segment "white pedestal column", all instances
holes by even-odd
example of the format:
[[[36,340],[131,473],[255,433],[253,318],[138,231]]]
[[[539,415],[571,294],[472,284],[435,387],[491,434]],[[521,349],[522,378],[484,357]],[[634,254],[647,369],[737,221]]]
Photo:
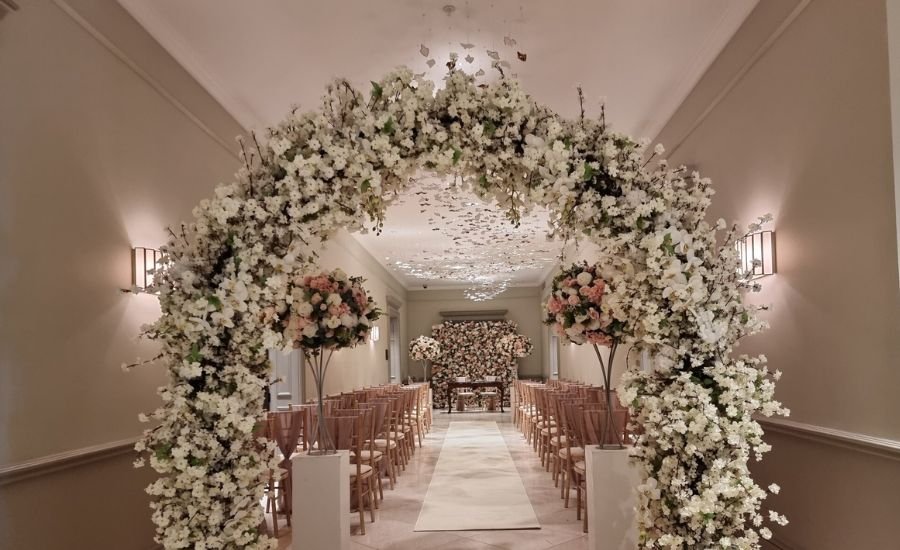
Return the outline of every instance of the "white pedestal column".
[[[291,547],[297,550],[350,550],[350,508],[349,451],[339,451],[335,455],[309,455],[305,453],[296,454],[292,457],[293,495],[292,531],[294,534]]]
[[[637,533],[635,513],[636,499],[635,489],[638,483],[638,473],[629,465],[628,450],[602,450],[593,445],[586,449],[586,463],[589,531],[588,546],[591,550],[635,550],[637,546]]]

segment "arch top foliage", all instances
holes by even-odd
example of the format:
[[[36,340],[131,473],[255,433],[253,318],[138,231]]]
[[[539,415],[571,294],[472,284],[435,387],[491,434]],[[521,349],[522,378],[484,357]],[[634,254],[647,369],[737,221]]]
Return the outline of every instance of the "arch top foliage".
[[[162,343],[162,357],[169,367],[170,383],[159,390],[164,404],[150,416],[160,423],[138,445],[162,477],[150,486],[158,540],[167,548],[266,548],[272,543],[257,532],[261,475],[271,462],[253,437],[268,376],[267,349],[291,347],[283,326],[292,306],[295,280],[315,263],[317,249],[339,228],[381,227],[387,205],[420,169],[452,177],[448,184],[464,186],[505,209],[512,224],[536,205],[549,208],[554,238],[588,238],[600,247],[600,270],[607,285],[601,322],[609,335],[655,354],[657,367],[653,373],[628,373],[622,391],[645,430],[636,447],[635,460],[641,474],[639,521],[643,547],[711,547],[758,548],[760,534],[767,535],[759,510],[765,494],[749,477],[747,458],[767,450],[753,415],[786,412],[772,397],[773,385],[763,360],[730,356],[736,341],[765,327],[741,295],[752,283],[737,273],[736,228],[705,221],[713,191],[708,180],[654,160],[646,145],[608,129],[603,116],[565,119],[529,97],[515,80],[504,78],[486,85],[460,70],[451,70],[440,89],[400,68],[361,92],[342,79],[329,85],[320,110],[292,113],[260,142],[244,151],[245,168],[194,210],[194,221],[175,231],[165,248],[165,269],[159,276],[163,315],[146,333]]]

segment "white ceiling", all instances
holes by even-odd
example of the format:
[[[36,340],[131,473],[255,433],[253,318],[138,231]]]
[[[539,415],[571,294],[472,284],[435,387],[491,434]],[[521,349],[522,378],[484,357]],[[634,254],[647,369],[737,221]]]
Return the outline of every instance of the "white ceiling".
[[[315,109],[327,81],[342,76],[364,88],[396,66],[405,65],[438,81],[450,51],[475,56],[473,63],[459,62],[465,70],[490,69],[486,50],[496,50],[535,98],[566,116],[578,115],[577,86],[584,87],[588,115],[596,115],[601,98],[606,98],[608,119],[614,128],[637,137],[655,137],[759,0],[570,0],[563,2],[540,0],[390,0],[268,1],[224,0],[118,0],[245,128],[258,130],[277,122],[296,104],[302,109]],[[408,200],[390,208],[383,237],[357,237],[377,258],[410,286],[422,284],[447,286],[472,285],[473,270],[483,269],[482,280],[506,281],[512,284],[537,284],[558,252],[558,246],[549,246],[542,237],[546,221],[536,217],[514,233],[510,243],[493,234],[491,247],[482,245],[489,229],[477,225],[491,219],[483,208],[465,205],[478,199],[458,194],[419,208],[420,195],[410,194]],[[456,218],[469,210],[481,212],[481,220]],[[473,43],[476,47],[465,51],[459,43]],[[448,200],[462,210],[450,213]],[[528,54],[525,62],[517,60],[517,52]],[[428,58],[437,61],[431,70],[425,65]],[[421,44],[429,49],[427,57],[420,53]],[[465,269],[447,266],[472,264]],[[442,221],[437,214],[452,215]],[[474,224],[469,232],[459,230]]]
[[[534,286],[540,284],[560,256],[561,242],[546,239],[548,215],[546,211],[536,209],[516,226],[509,222],[500,208],[482,201],[473,194],[446,180],[426,176],[419,178],[406,195],[396,200],[387,208],[385,228],[380,234],[370,233],[354,235],[371,253],[409,287],[443,288],[462,285],[490,290],[501,290],[508,286]]]

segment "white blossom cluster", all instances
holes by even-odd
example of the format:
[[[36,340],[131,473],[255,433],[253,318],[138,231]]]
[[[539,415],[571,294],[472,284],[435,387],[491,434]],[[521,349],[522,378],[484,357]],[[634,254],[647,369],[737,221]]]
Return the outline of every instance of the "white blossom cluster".
[[[409,357],[415,361],[433,361],[438,359],[441,354],[441,348],[439,342],[433,338],[424,335],[420,335],[409,343]]]
[[[758,360],[730,358],[734,343],[764,326],[741,296],[751,285],[740,273],[732,234],[716,239],[724,224],[711,225],[704,219],[713,193],[709,181],[649,160],[646,145],[611,131],[602,118],[564,119],[532,100],[512,78],[482,85],[460,70],[450,70],[441,89],[401,68],[361,92],[343,80],[329,86],[321,110],[290,114],[263,142],[245,148],[245,168],[194,210],[194,221],[172,231],[158,279],[163,316],[145,332],[160,342],[171,380],[161,391],[163,405],[149,417],[159,423],[138,445],[162,477],[151,486],[158,542],[166,548],[271,548],[275,544],[259,531],[264,474],[272,465],[272,451],[255,433],[269,372],[266,350],[291,347],[283,327],[304,312],[294,311],[293,281],[313,269],[318,248],[338,229],[363,230],[368,220],[376,229],[382,224],[385,208],[419,169],[451,176],[484,198],[496,200],[513,224],[535,204],[549,208],[552,235],[567,239],[584,234],[600,246],[603,288],[599,323],[612,338],[654,352],[662,366],[653,374],[628,376],[622,391],[644,429],[635,458],[642,471],[640,521],[644,548],[758,548],[758,537],[767,533],[758,521],[762,493],[745,468],[750,456],[766,451],[754,413],[784,413],[771,396],[771,384]]]
[[[773,398],[774,382],[781,372],[770,373],[765,366],[765,357],[742,357],[721,359],[701,369],[673,369],[668,375],[628,372],[619,394],[637,413],[636,424],[643,427],[644,434],[638,441],[633,456],[640,469],[642,481],[638,488],[640,507],[639,524],[642,545],[651,548],[760,548],[760,538],[769,539],[771,534],[760,509],[767,492],[754,483],[747,465],[749,458],[759,459],[771,448],[762,440],[763,432],[754,415],[770,416],[789,413]],[[780,514],[770,510],[768,520],[781,526],[788,522]],[[778,485],[771,485],[768,491],[778,493]]]

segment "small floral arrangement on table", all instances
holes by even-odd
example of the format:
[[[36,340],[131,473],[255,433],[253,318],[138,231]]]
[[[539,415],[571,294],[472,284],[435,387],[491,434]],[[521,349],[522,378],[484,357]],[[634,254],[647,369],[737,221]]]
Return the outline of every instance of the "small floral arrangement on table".
[[[520,334],[508,334],[497,340],[497,348],[503,354],[513,358],[521,358],[529,356],[533,350],[533,345],[531,341],[527,336]]]
[[[409,349],[410,358],[416,361],[433,361],[439,358],[441,353],[441,347],[438,341],[428,336],[421,335],[410,342]]]
[[[576,344],[588,343],[609,346],[619,324],[604,313],[601,304],[607,288],[605,281],[600,277],[598,265],[575,264],[564,270],[554,278],[551,295],[546,304],[544,323],[550,325],[560,337]]]
[[[284,336],[286,341],[293,342],[293,347],[302,349],[307,363],[312,371],[317,390],[319,418],[323,417],[323,400],[324,378],[334,351],[338,349],[353,347],[367,341],[373,323],[381,316],[381,312],[361,284],[366,280],[360,277],[350,277],[340,269],[329,272],[322,272],[316,275],[303,275],[293,279],[288,301],[289,313],[285,323]],[[325,422],[318,422],[318,453],[333,450],[333,444]]]

